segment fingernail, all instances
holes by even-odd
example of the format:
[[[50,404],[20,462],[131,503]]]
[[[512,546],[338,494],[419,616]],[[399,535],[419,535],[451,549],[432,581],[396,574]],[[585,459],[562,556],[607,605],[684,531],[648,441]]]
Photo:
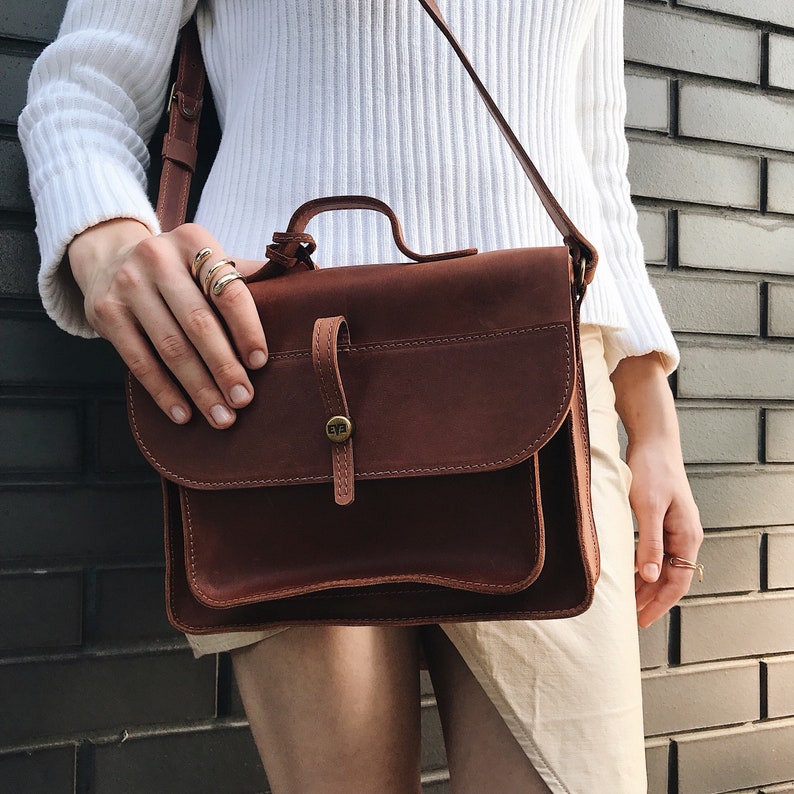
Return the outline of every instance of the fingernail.
[[[265,365],[267,358],[267,354],[262,350],[255,350],[250,354],[249,359],[249,366],[252,368],[260,368]]]
[[[217,425],[226,425],[233,419],[233,415],[229,409],[223,405],[219,404],[212,407],[210,411],[210,415]]]
[[[647,581],[651,582],[656,581],[659,575],[659,566],[654,563],[648,563],[643,566],[643,578]]]
[[[231,401],[236,405],[241,405],[245,403],[249,400],[250,396],[248,389],[240,384],[231,387],[230,394]]]
[[[185,423],[188,418],[188,414],[186,410],[177,404],[170,409],[170,414],[172,418],[176,423],[181,424]]]

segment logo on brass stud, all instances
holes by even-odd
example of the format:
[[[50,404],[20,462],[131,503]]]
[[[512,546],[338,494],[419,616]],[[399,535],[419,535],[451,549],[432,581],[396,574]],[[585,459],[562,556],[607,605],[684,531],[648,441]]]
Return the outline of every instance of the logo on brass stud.
[[[326,424],[325,431],[329,440],[335,443],[343,443],[349,439],[353,433],[353,423],[348,417],[342,416],[332,416]]]

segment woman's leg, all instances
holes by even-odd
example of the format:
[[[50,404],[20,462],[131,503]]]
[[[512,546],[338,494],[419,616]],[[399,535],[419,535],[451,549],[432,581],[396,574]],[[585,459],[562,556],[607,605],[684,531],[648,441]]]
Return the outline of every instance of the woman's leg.
[[[422,641],[438,704],[446,746],[452,794],[481,794],[485,792],[499,792],[503,794],[548,794],[549,790],[506,725],[503,719],[452,643],[438,626],[423,628]]]
[[[252,731],[274,794],[420,794],[420,706],[418,664],[418,632],[412,628],[378,627],[307,627],[291,629],[261,642],[232,651],[234,671]]]

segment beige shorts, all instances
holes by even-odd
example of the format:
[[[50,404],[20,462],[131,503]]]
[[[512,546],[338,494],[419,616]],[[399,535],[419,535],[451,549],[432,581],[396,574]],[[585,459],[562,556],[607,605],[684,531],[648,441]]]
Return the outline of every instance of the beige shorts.
[[[592,607],[582,616],[563,620],[490,622],[447,624],[442,626],[553,793],[582,794],[608,790],[612,794],[640,794],[646,787],[638,641],[634,595],[634,535],[628,499],[630,472],[620,457],[614,395],[608,374],[600,327],[581,326],[591,441],[593,505],[603,564]],[[188,637],[196,656],[246,646],[286,629],[263,632],[246,632]]]

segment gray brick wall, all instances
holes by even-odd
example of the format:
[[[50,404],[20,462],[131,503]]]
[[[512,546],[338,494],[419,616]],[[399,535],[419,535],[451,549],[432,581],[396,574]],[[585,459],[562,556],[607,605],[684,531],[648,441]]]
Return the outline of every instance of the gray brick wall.
[[[641,634],[650,794],[794,793],[794,331],[794,5],[788,0],[627,0],[626,42],[630,170],[650,272],[683,350],[682,368],[673,382],[681,413],[684,452],[708,534],[701,553],[708,575],[672,614]],[[44,0],[33,13],[21,0],[7,0],[0,14],[0,342],[0,488],[0,699],[5,717],[0,721],[0,791],[60,794],[95,792],[248,792],[265,790],[264,780],[225,656],[196,663],[163,616],[158,486],[129,440],[125,425],[118,360],[105,343],[69,339],[43,317],[35,286],[36,254],[31,207],[15,124],[31,62],[56,31],[65,0]],[[447,792],[440,735],[431,688],[423,679],[424,790]]]
[[[794,5],[788,0],[627,0],[626,42],[630,176],[652,279],[682,348],[682,364],[673,382],[679,407],[684,454],[707,534],[701,554],[707,574],[664,624],[641,633],[650,794],[708,794],[794,791],[794,467],[794,257],[794,45]]]

